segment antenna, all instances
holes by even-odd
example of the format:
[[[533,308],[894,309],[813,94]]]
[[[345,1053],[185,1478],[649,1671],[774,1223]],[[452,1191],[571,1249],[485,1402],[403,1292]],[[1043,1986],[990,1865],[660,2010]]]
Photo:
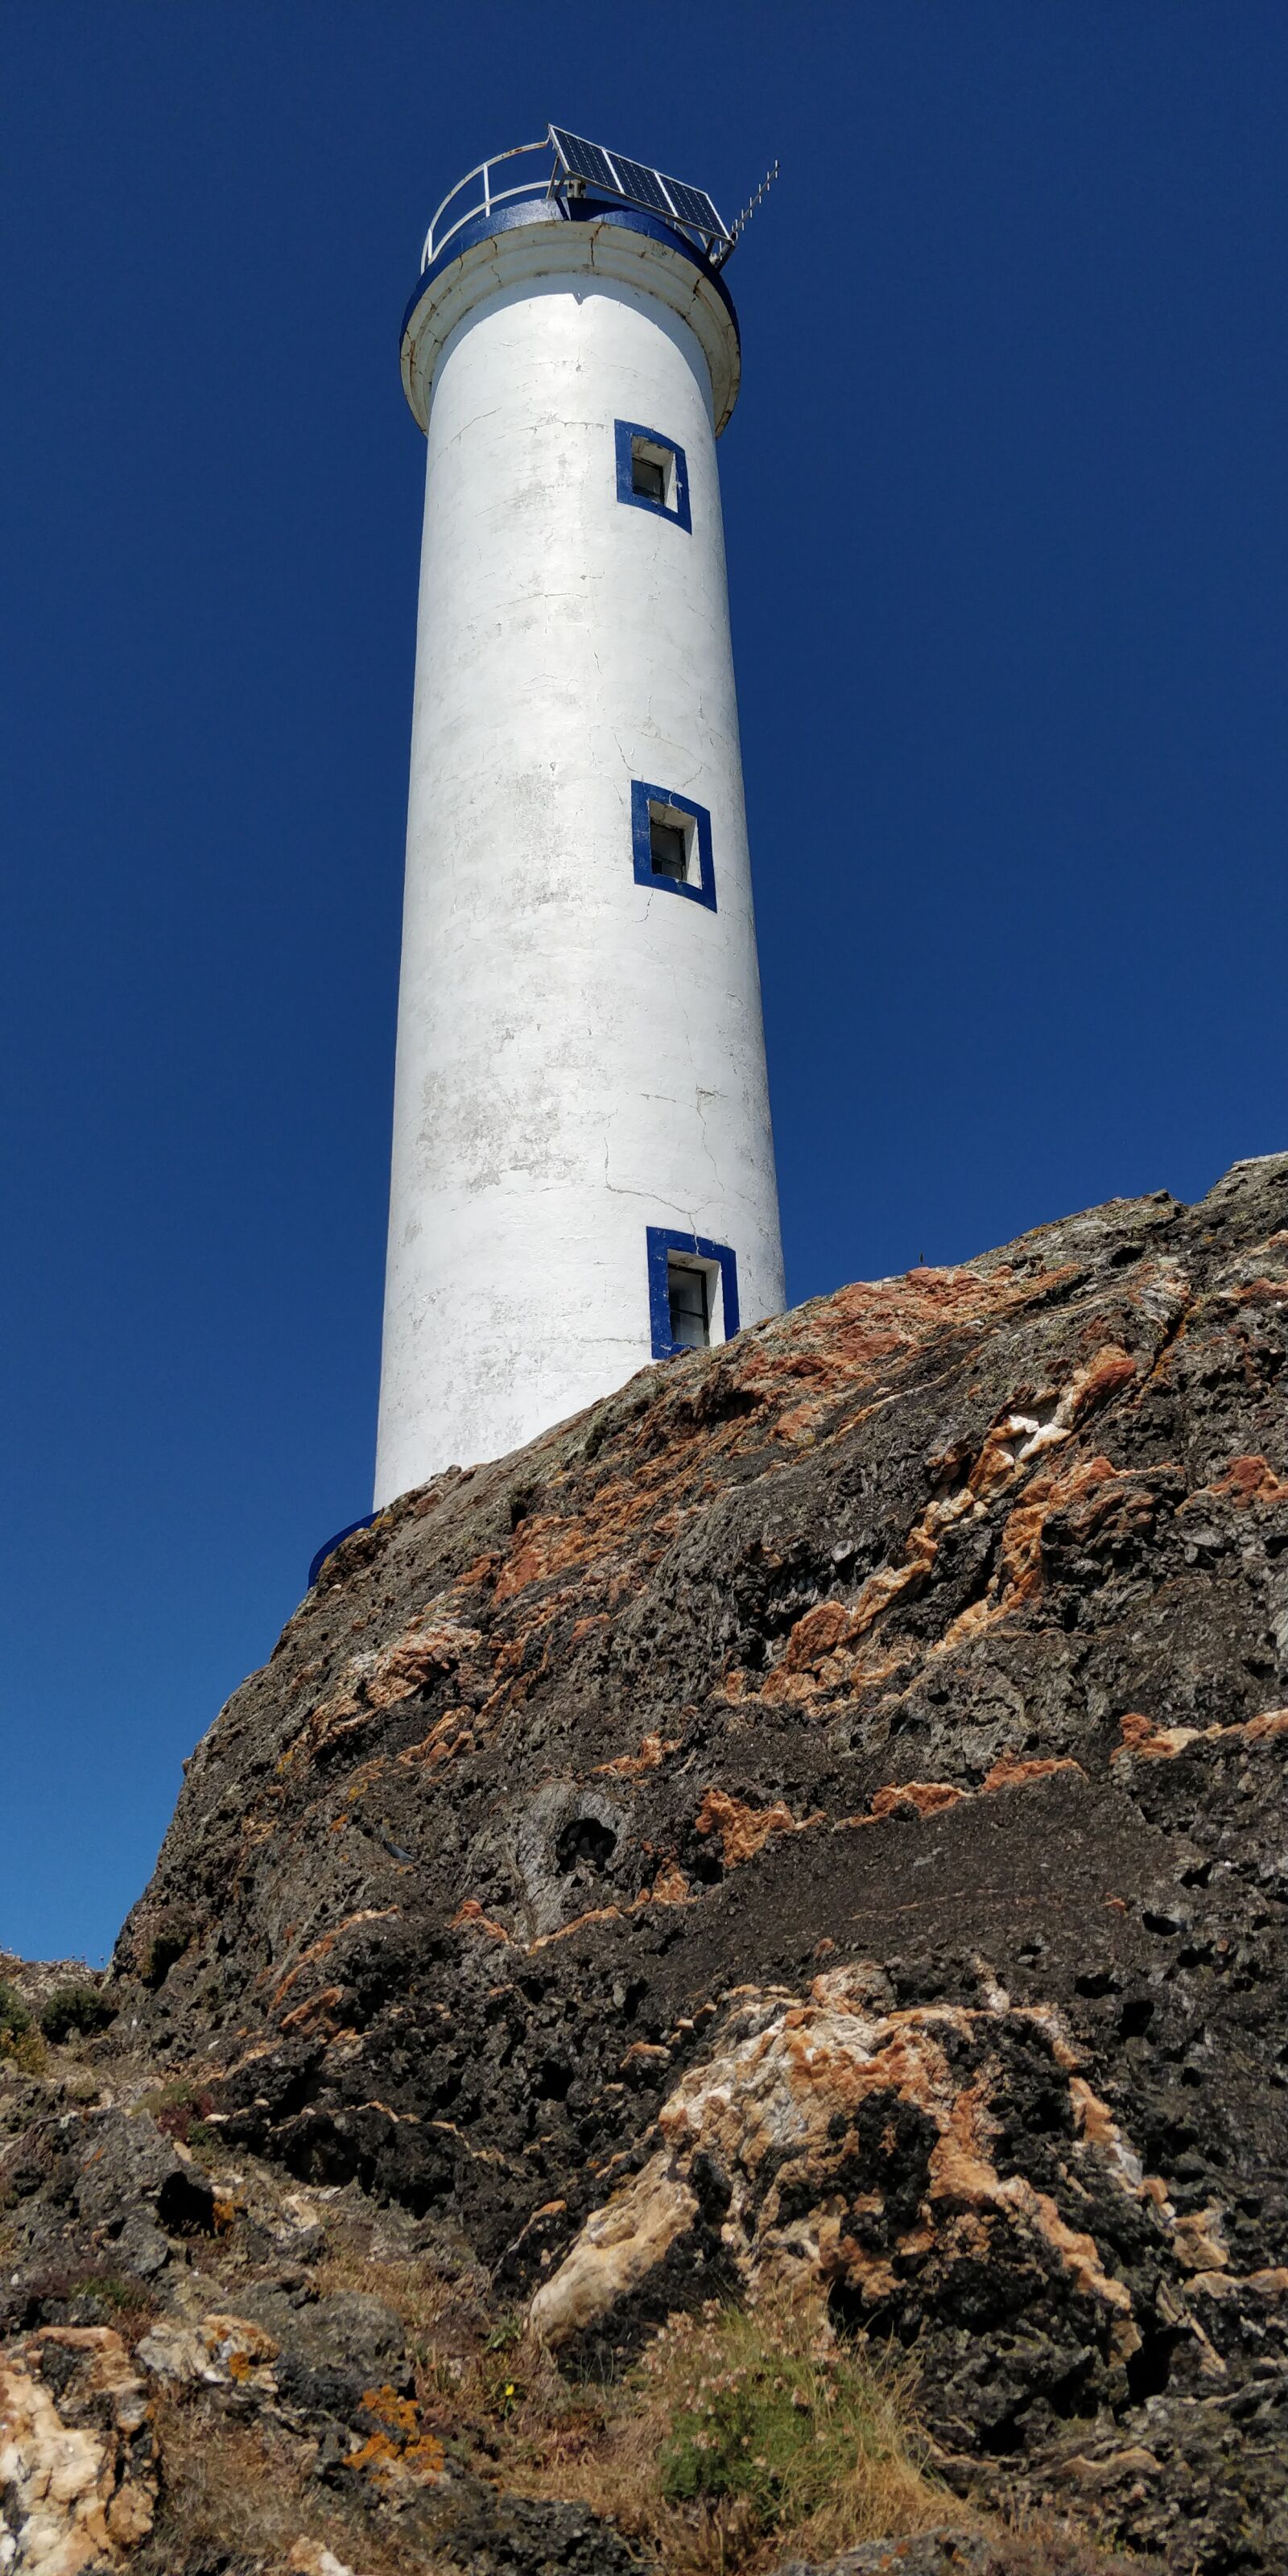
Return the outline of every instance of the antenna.
[[[770,188],[779,175],[779,161],[777,157],[744,209],[734,219],[731,229],[734,242],[738,240],[749,222],[765,198]]]

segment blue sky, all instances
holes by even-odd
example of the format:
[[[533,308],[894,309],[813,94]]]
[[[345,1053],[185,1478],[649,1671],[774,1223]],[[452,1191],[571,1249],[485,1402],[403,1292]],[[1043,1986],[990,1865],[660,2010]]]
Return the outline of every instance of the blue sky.
[[[457,175],[554,117],[742,201],[777,153],[783,176],[728,271],[744,327],[745,389],[721,457],[790,1296],[975,1251],[1113,1193],[1200,1194],[1236,1156],[1284,1147],[1286,401],[1288,18],[1277,0],[897,0],[689,7],[674,21],[598,7],[400,5],[402,0],[7,0],[0,35],[6,221],[5,642],[4,1351],[1,1944],[100,1958],[149,1869],[190,1747],[296,1605],[314,1544],[368,1504],[376,1401],[422,447],[398,388],[397,332],[429,212]]]

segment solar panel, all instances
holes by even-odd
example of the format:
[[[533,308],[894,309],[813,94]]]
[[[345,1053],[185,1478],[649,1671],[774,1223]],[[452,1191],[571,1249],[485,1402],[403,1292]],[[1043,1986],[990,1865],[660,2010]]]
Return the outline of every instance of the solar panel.
[[[621,193],[612,167],[606,154],[595,144],[551,125],[550,134],[566,170],[571,175],[615,193]]]
[[[709,195],[704,191],[664,177],[655,169],[617,152],[611,154],[588,140],[552,125],[549,132],[566,176],[580,180],[727,244],[731,239]]]
[[[726,229],[710,197],[701,190],[664,176],[663,184],[679,219],[699,230],[713,233],[727,239]]]
[[[660,185],[656,171],[618,153],[613,153],[612,158],[618,174],[621,193],[637,205],[671,219],[672,209]]]

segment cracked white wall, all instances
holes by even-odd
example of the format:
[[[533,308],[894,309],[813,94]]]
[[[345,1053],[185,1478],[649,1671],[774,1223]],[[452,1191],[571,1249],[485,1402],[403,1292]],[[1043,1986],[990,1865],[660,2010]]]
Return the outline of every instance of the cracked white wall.
[[[744,1324],[782,1307],[783,1284],[708,363],[693,329],[675,313],[677,255],[633,241],[635,284],[595,269],[593,240],[545,229],[553,273],[535,273],[534,236],[518,237],[524,273],[506,281],[504,236],[445,340],[432,387],[415,691],[376,1502],[382,1503],[448,1465],[499,1456],[620,1384],[651,1358],[646,1226],[680,1227],[735,1248]],[[631,778],[663,786],[710,808],[718,910],[634,881]],[[640,422],[686,449],[693,530],[617,499],[614,422]]]

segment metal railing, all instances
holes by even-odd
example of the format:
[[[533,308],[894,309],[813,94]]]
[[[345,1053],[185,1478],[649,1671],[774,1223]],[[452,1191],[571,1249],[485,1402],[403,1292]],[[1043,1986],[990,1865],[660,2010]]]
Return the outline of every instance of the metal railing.
[[[422,250],[422,275],[436,262],[453,238],[478,214],[488,215],[501,204],[543,193],[562,202],[585,198],[588,180],[563,164],[566,136],[556,149],[554,128],[537,142],[513,147],[482,162],[453,187],[433,215]],[[777,164],[731,230],[723,228],[713,206],[714,225],[692,220],[665,200],[670,210],[664,219],[718,269],[729,256],[740,233],[777,173]],[[598,209],[601,197],[657,211],[657,196],[637,197],[628,183],[625,187],[600,147],[592,147],[609,168],[609,180],[593,179],[592,209]],[[496,187],[493,174],[519,158],[531,165],[519,183]],[[653,181],[654,189],[679,186],[646,169],[640,175]],[[690,199],[704,192],[683,191]],[[544,167],[531,167],[539,155]],[[624,164],[629,174],[639,165]]]
[[[495,206],[514,199],[535,194],[541,181],[535,173],[526,177],[518,184],[499,188],[492,184],[492,173],[520,156],[544,155],[547,167],[542,175],[548,188],[554,167],[553,147],[548,133],[537,142],[512,148],[479,164],[450,190],[432,217],[422,252],[421,267],[422,275],[439,256],[450,240],[478,213],[490,214]],[[443,221],[449,209],[475,181],[481,184],[462,211],[445,227]]]

